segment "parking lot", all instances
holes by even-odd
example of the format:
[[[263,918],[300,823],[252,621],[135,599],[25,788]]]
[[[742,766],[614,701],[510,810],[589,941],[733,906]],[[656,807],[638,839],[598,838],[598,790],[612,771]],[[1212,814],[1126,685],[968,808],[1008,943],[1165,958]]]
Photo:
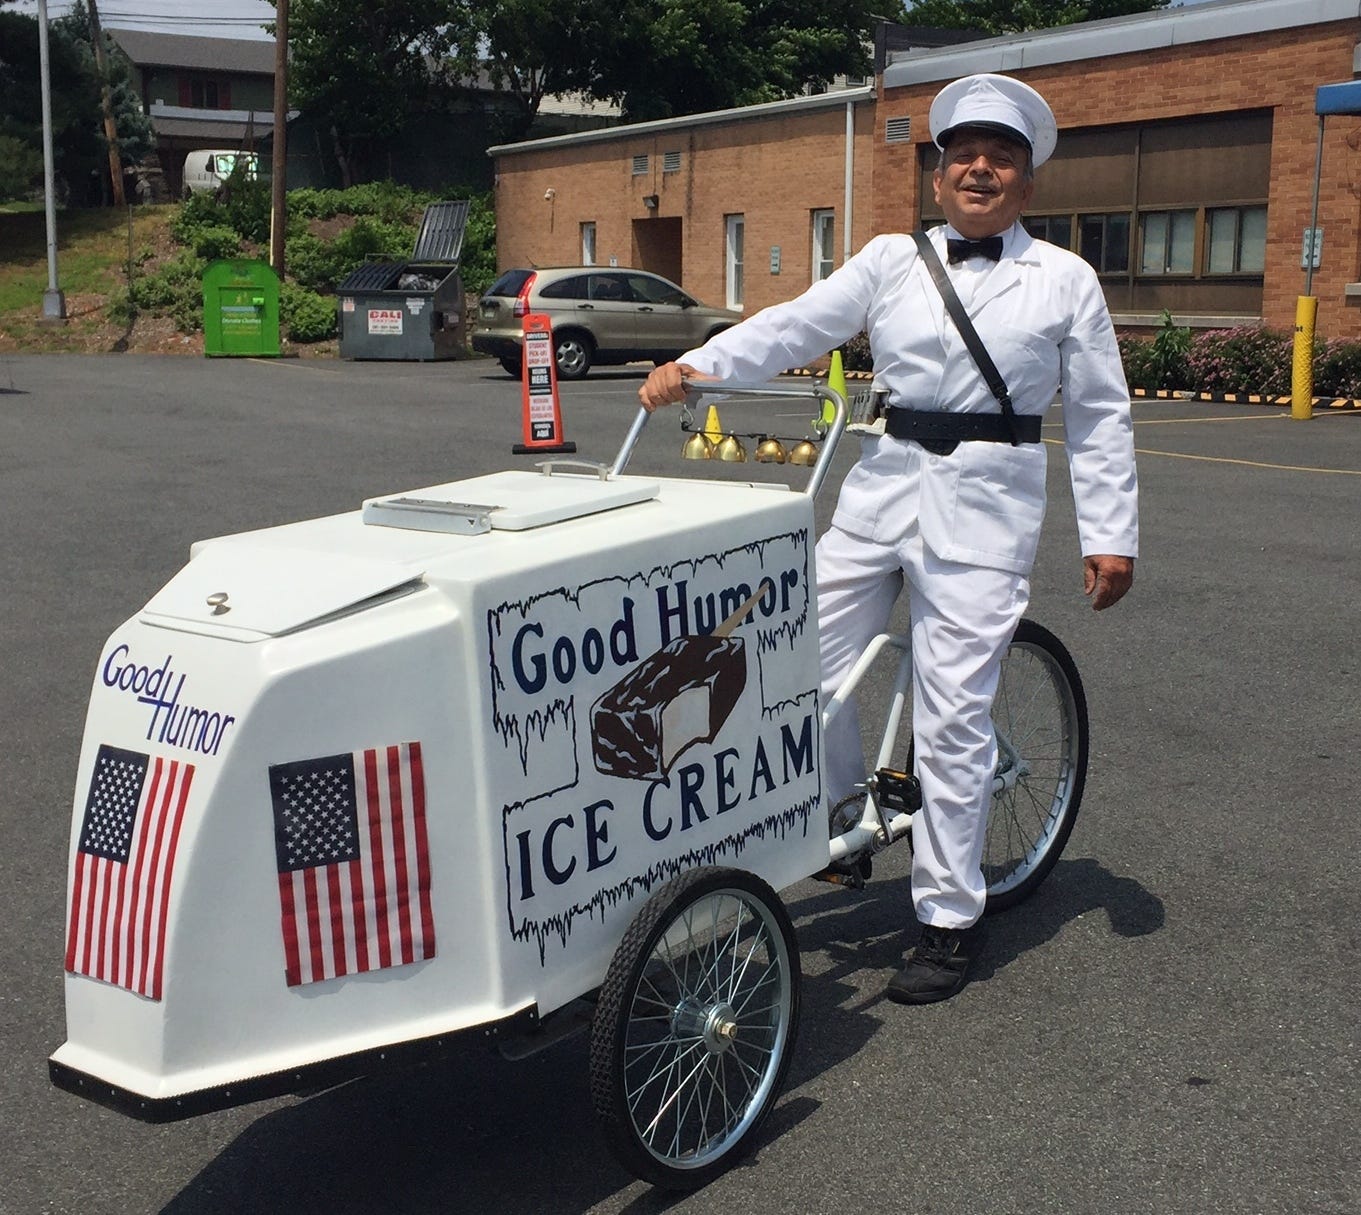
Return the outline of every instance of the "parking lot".
[[[1357,605],[1361,598],[1361,415],[1324,409],[1306,424],[1277,407],[1165,401],[1135,403],[1144,539],[1131,597],[1099,617],[1085,603],[1057,411],[1049,419],[1051,498],[1030,613],[1065,639],[1084,675],[1092,720],[1091,763],[1082,812],[1064,858],[1032,902],[994,919],[976,980],[954,1001],[912,1010],[882,1000],[910,919],[906,848],[886,852],[863,894],[807,882],[785,891],[802,950],[804,1011],[789,1081],[751,1157],[702,1192],[677,1200],[638,1184],[607,1156],[593,1122],[582,1037],[518,1063],[472,1048],[454,1065],[374,1078],[310,1098],[275,1100],[162,1126],[145,1126],[50,1087],[46,1058],[64,1039],[62,954],[71,809],[86,701],[103,641],[185,562],[192,540],[353,509],[366,497],[522,466],[520,389],[491,362],[400,364],[134,357],[0,357],[0,556],[5,577],[0,715],[0,977],[0,1212],[17,1214],[502,1212],[930,1212],[934,1215],[1343,1212],[1361,1211],[1361,1169],[1355,1149],[1361,937]],[[643,366],[601,371],[561,389],[565,430],[583,459],[611,461],[634,414]],[[677,413],[653,417],[629,469],[658,475],[801,478],[791,467],[683,464]],[[729,428],[801,437],[812,411],[784,402],[722,406]]]

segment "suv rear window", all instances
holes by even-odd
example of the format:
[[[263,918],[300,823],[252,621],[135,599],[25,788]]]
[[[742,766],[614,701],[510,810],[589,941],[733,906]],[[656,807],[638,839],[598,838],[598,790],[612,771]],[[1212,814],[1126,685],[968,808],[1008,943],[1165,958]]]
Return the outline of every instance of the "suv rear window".
[[[486,295],[497,296],[514,297],[518,296],[527,280],[533,275],[534,271],[527,269],[514,269],[503,273],[487,290]]]
[[[542,287],[538,293],[540,298],[563,299],[579,299],[586,298],[586,289],[587,277],[583,275],[577,275],[568,277]]]

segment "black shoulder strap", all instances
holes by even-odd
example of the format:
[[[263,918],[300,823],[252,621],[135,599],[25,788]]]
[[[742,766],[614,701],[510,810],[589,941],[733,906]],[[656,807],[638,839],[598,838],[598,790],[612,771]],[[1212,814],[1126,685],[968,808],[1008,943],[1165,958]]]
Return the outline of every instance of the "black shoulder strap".
[[[1013,446],[1018,444],[1014,411],[1007,386],[987,351],[953,287],[943,266],[926,232],[918,230],[911,234],[928,269],[942,297],[947,310],[984,378],[990,391],[998,401],[1011,433]]]

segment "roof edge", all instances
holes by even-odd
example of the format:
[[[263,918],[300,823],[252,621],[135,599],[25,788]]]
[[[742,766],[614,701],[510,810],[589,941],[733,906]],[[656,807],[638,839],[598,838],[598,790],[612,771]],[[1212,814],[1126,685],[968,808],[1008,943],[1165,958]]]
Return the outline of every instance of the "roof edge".
[[[873,100],[875,93],[874,86],[868,85],[821,94],[785,99],[772,102],[631,124],[608,127],[595,130],[492,146],[487,149],[487,155],[497,156],[630,138],[672,130],[737,121],[750,121],[781,113],[837,107]]]
[[[964,76],[980,72],[1013,72],[1043,66],[1123,55],[1291,28],[1351,20],[1361,17],[1359,0],[1209,0],[1203,3],[1003,36],[937,49],[921,50],[885,67],[882,80],[885,89]]]

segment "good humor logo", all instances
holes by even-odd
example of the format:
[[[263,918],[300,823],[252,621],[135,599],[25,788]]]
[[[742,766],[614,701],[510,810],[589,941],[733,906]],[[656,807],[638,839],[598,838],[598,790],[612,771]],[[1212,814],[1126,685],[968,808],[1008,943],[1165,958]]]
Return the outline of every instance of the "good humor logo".
[[[230,727],[237,720],[235,716],[194,705],[183,699],[186,675],[173,670],[173,655],[168,654],[158,665],[136,662],[128,645],[124,643],[115,647],[103,664],[101,678],[104,686],[130,696],[150,710],[146,740],[207,755],[217,755]]]

